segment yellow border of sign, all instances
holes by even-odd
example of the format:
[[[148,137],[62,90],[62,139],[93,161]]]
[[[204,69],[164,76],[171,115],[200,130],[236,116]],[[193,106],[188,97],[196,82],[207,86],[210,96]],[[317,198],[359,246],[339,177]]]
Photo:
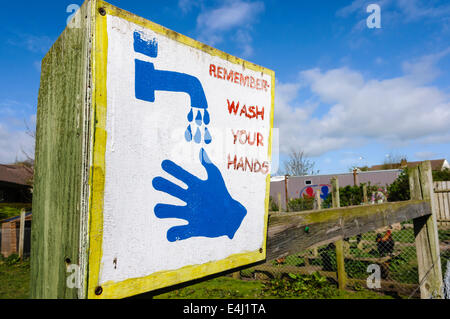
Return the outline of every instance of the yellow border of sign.
[[[93,141],[93,154],[90,184],[91,193],[90,198],[89,256],[87,298],[94,299],[123,298],[197,279],[227,270],[264,260],[266,256],[266,235],[262,244],[262,251],[257,251],[232,255],[223,260],[197,265],[187,266],[177,270],[171,271],[158,272],[146,277],[130,279],[120,282],[108,282],[99,287],[99,281],[102,268],[103,208],[105,173],[105,154],[107,138],[106,125],[107,103],[107,60],[108,50],[107,15],[116,16],[182,43],[249,69],[267,74],[272,77],[272,101],[269,144],[269,159],[271,159],[271,150],[273,130],[275,75],[273,71],[256,65],[230,55],[144,19],[102,1],[94,1],[92,7],[92,14],[94,26],[92,55],[93,85],[93,114],[95,118]],[[268,212],[270,184],[270,175],[268,175],[266,181],[265,216],[264,234],[267,234]],[[107,11],[105,16],[98,14],[101,7]],[[102,293],[97,296],[96,291]]]

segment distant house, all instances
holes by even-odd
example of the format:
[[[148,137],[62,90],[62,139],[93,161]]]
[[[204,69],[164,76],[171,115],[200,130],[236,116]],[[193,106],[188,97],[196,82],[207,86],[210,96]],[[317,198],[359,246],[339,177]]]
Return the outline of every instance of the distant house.
[[[18,164],[16,165],[0,165],[0,203],[29,203],[32,201],[31,182],[33,178],[33,169],[25,165]]]
[[[278,203],[278,194],[281,194],[281,206],[285,209],[286,195],[286,189],[287,187],[288,199],[301,198],[305,196],[314,196],[318,190],[322,199],[325,199],[331,192],[331,180],[334,176],[338,177],[340,187],[350,186],[362,184],[362,183],[386,187],[394,182],[398,178],[402,171],[401,169],[393,169],[389,170],[367,171],[358,171],[356,177],[353,173],[349,173],[326,175],[321,175],[301,176],[297,177],[289,176],[286,183],[284,176],[271,178],[271,183],[270,194],[274,201]]]
[[[386,164],[376,165],[369,168],[369,171],[376,171],[390,169],[402,169],[407,167],[410,168],[418,166],[423,161],[410,162],[406,162],[408,161],[404,160],[400,163]],[[441,171],[445,169],[450,169],[450,165],[448,161],[445,159],[441,159],[437,160],[431,160],[431,166],[433,171]]]
[[[20,216],[15,217],[0,221],[0,254],[6,258],[13,254],[18,254],[19,250],[19,244],[20,222]],[[31,229],[32,213],[30,212],[26,214],[25,220],[24,239],[24,256],[26,257],[30,255],[31,239]]]

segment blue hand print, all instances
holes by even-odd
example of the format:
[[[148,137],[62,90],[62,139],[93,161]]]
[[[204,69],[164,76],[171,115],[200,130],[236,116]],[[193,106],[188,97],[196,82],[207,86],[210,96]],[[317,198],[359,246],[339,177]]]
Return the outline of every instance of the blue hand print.
[[[326,200],[329,194],[329,190],[328,186],[322,186],[321,190],[321,194],[320,196],[322,200]]]
[[[153,187],[157,190],[173,196],[185,202],[187,206],[179,206],[163,204],[158,204],[154,209],[155,215],[159,218],[164,219],[171,218],[182,219],[188,221],[189,225],[178,226],[171,228],[167,233],[167,238],[169,242],[184,240],[194,237],[199,237],[216,238],[224,236],[233,239],[247,213],[246,208],[240,203],[232,198],[229,193],[226,186],[221,173],[217,167],[211,162],[204,149],[200,150],[200,161],[206,170],[208,176],[207,180],[202,180],[191,174],[170,160],[163,161],[162,165],[162,169],[187,185],[187,190],[159,176],[153,180]]]

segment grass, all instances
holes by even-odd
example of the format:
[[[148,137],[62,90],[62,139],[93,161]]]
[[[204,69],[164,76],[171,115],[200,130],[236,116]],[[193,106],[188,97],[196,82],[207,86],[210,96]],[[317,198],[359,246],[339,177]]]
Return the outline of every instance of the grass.
[[[285,299],[263,291],[264,285],[263,281],[251,281],[239,280],[228,277],[221,277],[200,283],[181,289],[153,297],[156,299]],[[29,260],[16,262],[12,256],[12,258],[0,260],[0,299],[29,299],[30,277],[30,265]],[[332,296],[328,299],[391,299],[392,297],[366,290],[356,291],[341,291],[334,287],[328,287],[326,294]],[[289,299],[308,299],[306,295],[298,295]],[[314,295],[319,299],[326,299],[321,297],[321,291],[319,288]]]
[[[264,285],[263,281],[247,281],[239,280],[227,277],[220,277],[205,282],[196,284],[182,289],[177,290],[154,297],[154,299],[287,299],[263,291]],[[341,291],[334,287],[328,287],[327,292],[321,296],[322,290],[319,288],[315,294],[315,299],[393,299],[393,297],[366,290],[354,291]],[[289,299],[310,299],[311,294],[299,294],[294,297],[289,297]],[[331,297],[324,298],[325,295]],[[330,289],[332,290],[330,294]]]
[[[21,262],[10,262],[13,258],[8,259],[4,259],[0,260],[0,299],[29,299],[30,277],[30,266],[29,259]]]

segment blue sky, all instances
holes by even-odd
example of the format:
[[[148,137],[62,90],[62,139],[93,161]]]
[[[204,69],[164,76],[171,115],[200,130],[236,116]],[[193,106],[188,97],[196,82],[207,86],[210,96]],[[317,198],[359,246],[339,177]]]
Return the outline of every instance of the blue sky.
[[[282,162],[291,149],[304,150],[320,171],[327,174],[347,171],[354,166],[382,164],[388,154],[396,156],[406,155],[409,161],[442,158],[450,159],[450,5],[447,1],[392,0],[368,1],[291,1],[259,0],[193,1],[181,0],[167,1],[109,0],[110,3],[229,53],[274,70],[277,76],[275,127],[279,129],[279,142]],[[33,153],[33,139],[26,134],[26,127],[35,125],[40,72],[40,61],[66,25],[66,21],[70,14],[67,10],[72,3],[80,5],[83,1],[29,1],[25,9],[20,9],[12,2],[4,3],[1,11],[0,62],[2,73],[0,80],[0,163],[9,163]],[[378,4],[381,9],[381,28],[368,29],[366,22],[370,14],[365,11],[369,4]]]

